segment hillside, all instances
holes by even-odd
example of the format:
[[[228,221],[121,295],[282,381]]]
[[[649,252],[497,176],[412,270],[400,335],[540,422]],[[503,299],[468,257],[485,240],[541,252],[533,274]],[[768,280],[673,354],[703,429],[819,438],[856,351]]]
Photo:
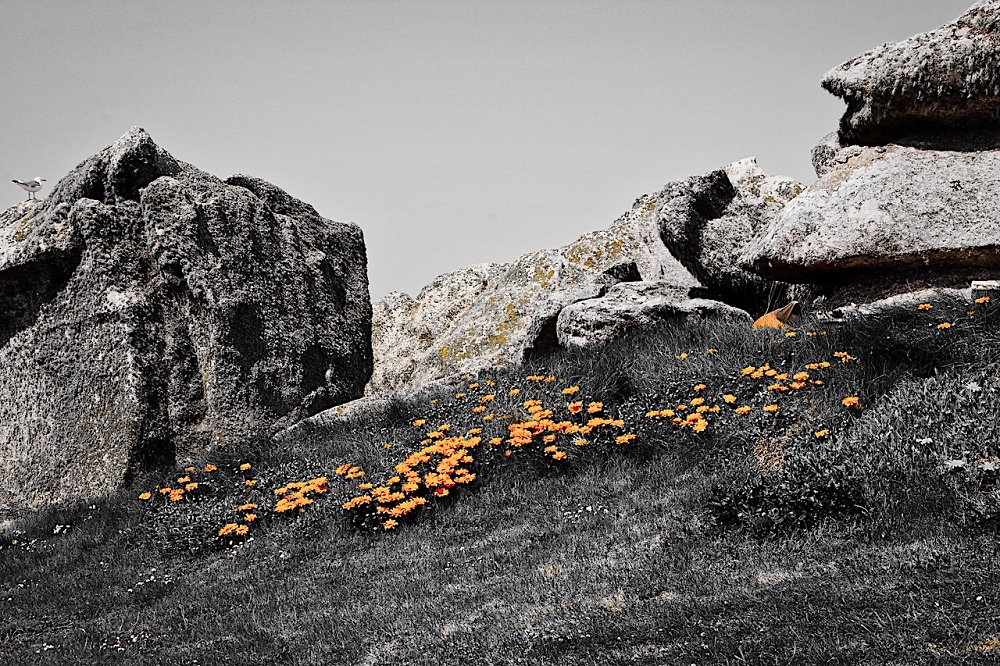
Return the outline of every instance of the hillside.
[[[393,400],[380,410],[304,429],[278,446],[262,442],[138,483],[105,501],[40,515],[1,536],[0,594],[6,609],[0,642],[3,663],[302,663],[374,664],[505,663],[817,663],[985,663],[1000,650],[994,606],[1000,577],[996,556],[999,369],[991,350],[998,340],[996,310],[986,301],[961,312],[936,302],[866,328],[806,320],[794,331],[745,331],[707,325],[684,332],[669,328],[592,353],[558,354],[527,368],[468,377],[458,388]],[[385,530],[385,516],[343,510],[341,504],[363,493],[358,484],[387,482],[400,462],[436,441],[483,438],[452,478],[476,477],[438,498],[430,487],[412,495],[427,501]],[[574,415],[568,404],[603,402],[599,415],[623,424],[598,427],[584,436],[564,430],[544,442],[549,423],[586,424],[594,415]],[[326,476],[300,492],[314,503],[281,514],[275,490]],[[175,502],[157,492],[184,475],[200,486]],[[515,422],[538,431],[529,443],[513,446]],[[686,427],[659,412],[682,413],[708,407]],[[230,522],[249,525],[247,537],[217,535]],[[781,374],[809,372],[806,387],[777,390],[801,380]],[[360,467],[366,475],[347,482],[344,465]]]

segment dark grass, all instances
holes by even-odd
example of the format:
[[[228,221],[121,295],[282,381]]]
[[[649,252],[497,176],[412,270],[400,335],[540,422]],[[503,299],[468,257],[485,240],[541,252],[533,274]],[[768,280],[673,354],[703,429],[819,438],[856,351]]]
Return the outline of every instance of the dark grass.
[[[564,354],[543,359],[515,373],[498,371],[476,378],[495,382],[494,414],[518,414],[523,399],[539,396],[555,411],[565,408],[561,388],[574,384],[640,437],[623,447],[606,435],[557,464],[538,449],[504,457],[501,449],[483,449],[476,462],[479,479],[392,532],[357,530],[339,505],[353,487],[334,482],[333,468],[345,461],[363,466],[370,481],[383,479],[426,430],[410,425],[417,417],[461,431],[482,426],[487,439],[507,426],[470,412],[488,387],[395,402],[379,413],[319,429],[279,444],[257,442],[212,460],[219,466],[194,498],[177,503],[138,501],[137,492],[174,481],[179,469],[96,503],[38,515],[0,537],[0,663],[565,664],[585,663],[782,664],[986,663],[999,654],[996,480],[980,464],[998,454],[996,327],[987,311],[941,332],[936,311],[900,326],[836,329],[807,320],[794,340],[777,333],[715,330],[660,331],[620,342],[596,354]],[[755,410],[745,418],[723,410],[700,435],[642,415],[691,400],[695,383],[706,383],[706,394],[732,393]],[[822,371],[823,386],[777,397],[739,373],[748,364],[793,369],[831,356],[845,350],[858,360]],[[323,474],[331,477],[331,491],[299,516],[268,513],[275,486]],[[264,506],[251,540],[233,546],[214,534],[247,499]],[[844,507],[795,503],[832,482],[846,489]],[[839,403],[846,395],[858,395],[867,409],[857,413]],[[759,408],[773,401],[782,407],[776,417],[764,417]],[[556,375],[552,383],[524,382],[525,374]],[[832,437],[819,441],[812,432],[828,427]],[[514,385],[524,391],[514,399],[505,394]]]

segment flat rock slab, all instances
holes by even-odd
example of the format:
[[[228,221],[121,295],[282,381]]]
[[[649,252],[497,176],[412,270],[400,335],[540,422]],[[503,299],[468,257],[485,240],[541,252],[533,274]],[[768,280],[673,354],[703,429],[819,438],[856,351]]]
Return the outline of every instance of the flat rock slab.
[[[817,282],[885,271],[937,269],[1000,269],[1000,152],[931,150],[893,144],[884,147],[851,147],[842,160],[830,155],[822,161],[824,175],[791,202],[752,242],[740,262],[765,277],[790,282]]]
[[[938,28],[895,43],[887,43],[866,52],[835,68],[825,75],[822,84],[828,91],[844,99],[848,108],[840,123],[840,138],[845,143],[884,144],[917,129],[932,127],[965,127],[984,124],[995,124],[1000,118],[1000,0],[984,0],[976,3],[959,18]]]

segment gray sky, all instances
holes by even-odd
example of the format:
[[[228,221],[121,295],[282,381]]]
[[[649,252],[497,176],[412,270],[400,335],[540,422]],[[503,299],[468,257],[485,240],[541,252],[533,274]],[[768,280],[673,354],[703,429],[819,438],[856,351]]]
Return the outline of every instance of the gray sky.
[[[437,275],[469,264],[511,260],[523,253],[566,244],[587,231],[607,226],[642,194],[660,189],[667,182],[755,155],[764,171],[813,181],[809,150],[834,128],[845,106],[818,86],[824,72],[866,49],[936,27],[960,15],[973,0],[793,0],[527,1],[177,2],[30,1],[0,0],[5,32],[0,45],[0,209],[26,196],[9,179],[48,177],[43,197],[72,167],[139,124],[169,153],[220,177],[243,172],[271,181],[332,219],[357,222],[365,232],[373,299],[395,289],[413,294]]]

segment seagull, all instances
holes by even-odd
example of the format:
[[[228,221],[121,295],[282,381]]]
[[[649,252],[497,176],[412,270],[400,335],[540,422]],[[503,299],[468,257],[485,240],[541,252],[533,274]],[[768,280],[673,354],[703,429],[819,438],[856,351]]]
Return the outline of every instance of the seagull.
[[[29,200],[33,198],[33,194],[42,188],[42,183],[47,180],[37,176],[35,179],[25,182],[20,180],[14,179],[11,181],[29,193],[28,198]]]

